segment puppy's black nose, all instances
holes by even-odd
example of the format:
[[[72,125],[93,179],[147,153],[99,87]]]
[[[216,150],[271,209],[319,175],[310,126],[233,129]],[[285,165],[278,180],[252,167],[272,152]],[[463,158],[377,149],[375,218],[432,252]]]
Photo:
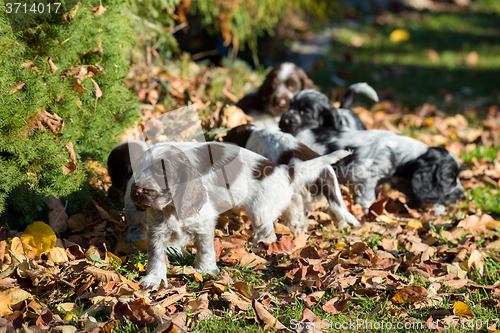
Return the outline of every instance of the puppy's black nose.
[[[134,190],[135,190],[135,194],[138,195],[142,194],[144,189],[136,186]]]

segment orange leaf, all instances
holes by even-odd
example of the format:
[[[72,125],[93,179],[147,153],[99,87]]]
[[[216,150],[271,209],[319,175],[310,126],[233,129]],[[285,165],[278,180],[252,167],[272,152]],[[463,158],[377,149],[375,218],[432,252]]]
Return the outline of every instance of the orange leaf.
[[[10,94],[14,94],[15,93],[22,88],[25,84],[26,83],[21,82],[20,80],[15,87],[11,90]]]
[[[420,286],[406,286],[396,291],[396,294],[393,296],[392,301],[399,304],[409,303],[413,303],[427,299],[428,293],[426,289]]]

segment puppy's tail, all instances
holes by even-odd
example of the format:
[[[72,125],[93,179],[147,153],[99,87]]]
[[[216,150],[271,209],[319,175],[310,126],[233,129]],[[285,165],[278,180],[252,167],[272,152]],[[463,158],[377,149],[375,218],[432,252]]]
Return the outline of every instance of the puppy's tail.
[[[111,179],[113,189],[110,188],[109,195],[116,195],[118,196],[113,198],[121,202],[124,191],[125,192],[127,184],[133,174],[132,165],[133,162],[138,160],[143,153],[149,148],[145,142],[137,140],[132,140],[121,143],[114,148],[110,154],[107,161],[108,169],[108,173]]]
[[[348,89],[342,100],[340,108],[349,109],[353,103],[355,94],[360,93],[364,94],[368,97],[376,102],[380,101],[379,100],[378,96],[375,90],[371,86],[364,82],[352,84]]]
[[[300,179],[299,183],[306,182],[316,179],[323,168],[322,167],[333,164],[348,156],[352,154],[352,151],[343,150],[339,150],[329,154],[323,155],[307,161],[299,162],[293,165],[295,173],[295,177]]]

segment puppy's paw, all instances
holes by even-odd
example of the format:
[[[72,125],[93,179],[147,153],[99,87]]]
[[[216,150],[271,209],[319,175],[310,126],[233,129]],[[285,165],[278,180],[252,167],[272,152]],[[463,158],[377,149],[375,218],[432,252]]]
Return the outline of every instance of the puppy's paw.
[[[140,284],[145,288],[153,287],[151,288],[154,290],[158,290],[160,286],[162,281],[164,281],[164,285],[165,289],[168,285],[168,283],[166,277],[164,278],[154,275],[147,275],[140,280]]]
[[[213,267],[206,267],[195,265],[194,267],[196,271],[200,273],[204,273],[208,274],[215,275],[219,274],[220,272],[219,268],[217,266]]]

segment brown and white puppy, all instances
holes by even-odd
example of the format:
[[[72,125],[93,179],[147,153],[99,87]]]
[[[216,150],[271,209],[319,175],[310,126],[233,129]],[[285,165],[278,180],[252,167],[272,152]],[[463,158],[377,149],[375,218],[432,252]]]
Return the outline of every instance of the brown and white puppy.
[[[266,128],[260,128],[250,125],[241,125],[229,131],[224,138],[224,142],[231,142],[257,153],[279,164],[285,164],[292,165],[298,162],[313,159],[320,155],[301,143],[294,137],[290,134],[279,131]],[[328,207],[328,211],[333,221],[336,221],[341,229],[349,225],[360,226],[360,224],[350,212],[343,201],[335,172],[331,166],[324,166],[322,172],[312,182],[304,184],[303,188],[295,188],[296,192],[302,196],[305,216],[310,211],[314,209],[315,201],[325,198]]]
[[[313,82],[301,68],[290,62],[286,62],[277,66],[269,73],[261,86],[255,91],[248,94],[235,104],[240,107],[244,112],[254,118],[254,124],[259,127],[278,128],[279,117],[289,109],[291,100],[299,92],[306,89],[318,89]]]

